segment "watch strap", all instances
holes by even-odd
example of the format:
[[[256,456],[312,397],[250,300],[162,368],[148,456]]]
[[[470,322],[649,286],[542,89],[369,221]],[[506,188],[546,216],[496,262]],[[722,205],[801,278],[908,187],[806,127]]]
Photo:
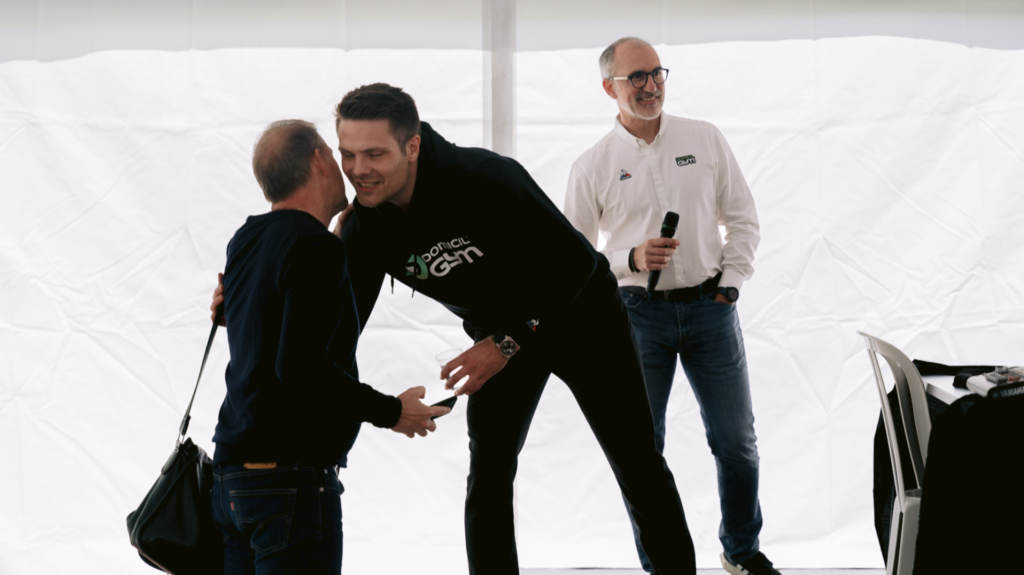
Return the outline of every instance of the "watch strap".
[[[723,286],[717,287],[716,293],[723,295],[730,303],[735,303],[738,299],[739,293],[737,288],[733,287]]]

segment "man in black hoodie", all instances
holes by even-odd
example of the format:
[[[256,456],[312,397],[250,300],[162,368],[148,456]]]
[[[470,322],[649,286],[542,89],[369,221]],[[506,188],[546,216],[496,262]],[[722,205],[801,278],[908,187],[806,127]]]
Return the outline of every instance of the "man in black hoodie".
[[[354,186],[358,201],[344,213],[337,230],[344,241],[360,319],[365,326],[386,274],[437,301],[459,316],[476,344],[441,370],[448,389],[462,381],[458,394],[470,396],[467,414],[470,439],[471,463],[465,512],[467,547],[471,574],[518,574],[512,501],[517,459],[546,381],[552,372],[568,384],[605,453],[632,512],[655,574],[695,573],[694,550],[672,474],[655,446],[653,422],[631,325],[606,259],[574,228],[518,162],[483,149],[461,148],[446,141],[419,117],[411,96],[387,84],[373,84],[350,91],[335,109],[343,171]]]
[[[381,393],[359,381],[355,361],[356,343],[360,328],[346,266],[344,245],[326,228],[331,219],[347,205],[344,180],[331,151],[311,123],[287,119],[270,125],[260,138],[253,153],[253,170],[271,206],[270,213],[250,217],[229,242],[222,293],[231,358],[225,375],[227,391],[215,432],[213,515],[225,537],[225,573],[339,573],[342,555],[340,487],[335,466],[344,467],[362,421],[411,436],[435,430],[431,417],[448,413],[448,408],[423,406],[424,387],[411,388],[396,398]]]

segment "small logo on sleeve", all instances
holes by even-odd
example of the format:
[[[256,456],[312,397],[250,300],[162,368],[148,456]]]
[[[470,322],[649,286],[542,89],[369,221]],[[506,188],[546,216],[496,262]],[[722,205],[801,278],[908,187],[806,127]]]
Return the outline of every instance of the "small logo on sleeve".
[[[677,166],[684,166],[697,163],[694,155],[688,155],[675,158]]]
[[[619,180],[622,181],[628,179],[632,177],[625,169],[620,170]]]

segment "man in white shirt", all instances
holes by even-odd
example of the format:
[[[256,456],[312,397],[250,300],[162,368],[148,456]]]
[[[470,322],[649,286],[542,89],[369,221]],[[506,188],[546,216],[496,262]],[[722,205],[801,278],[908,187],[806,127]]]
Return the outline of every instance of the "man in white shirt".
[[[743,339],[735,306],[743,282],[753,274],[752,260],[760,237],[754,201],[737,163],[721,132],[709,123],[662,114],[668,71],[662,67],[656,51],[644,40],[624,37],[609,46],[599,59],[605,93],[618,102],[619,112],[613,130],[575,162],[570,173],[565,210],[566,217],[596,246],[599,232],[607,238],[603,254],[609,259],[636,334],[656,428],[656,445],[663,452],[667,404],[678,356],[701,409],[708,441],[717,463],[722,516],[719,534],[724,550],[721,557],[724,568],[732,574],[779,574],[757,546],[762,520],[758,497],[758,458]],[[679,213],[678,231],[672,239],[660,238],[662,220],[668,211]],[[661,271],[660,281],[649,295],[646,288],[650,271]],[[637,548],[645,571],[651,569],[638,539]],[[718,225],[726,228],[724,245]]]

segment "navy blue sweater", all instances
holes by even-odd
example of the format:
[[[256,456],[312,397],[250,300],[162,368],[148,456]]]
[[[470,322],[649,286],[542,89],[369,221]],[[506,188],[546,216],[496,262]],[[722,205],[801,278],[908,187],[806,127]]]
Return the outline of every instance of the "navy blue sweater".
[[[229,243],[224,278],[224,307],[230,353],[226,377],[227,390],[214,436],[216,463],[274,462],[300,461],[309,463],[345,465],[362,420],[387,429],[397,424],[401,411],[401,401],[359,382],[355,356],[360,326],[346,265],[344,244],[309,213],[293,210],[282,210],[248,218]]]

